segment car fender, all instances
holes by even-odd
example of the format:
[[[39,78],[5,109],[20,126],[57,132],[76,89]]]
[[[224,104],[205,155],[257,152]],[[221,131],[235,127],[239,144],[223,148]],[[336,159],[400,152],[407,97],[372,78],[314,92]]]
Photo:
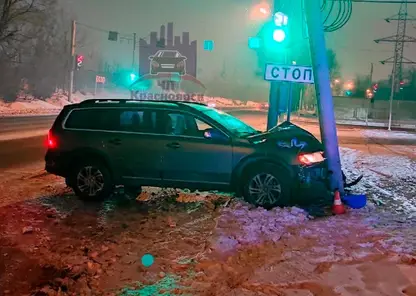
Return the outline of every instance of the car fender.
[[[282,167],[287,170],[292,179],[295,175],[294,171],[289,164],[282,159],[278,157],[274,157],[272,158],[264,154],[253,154],[255,155],[250,155],[243,158],[239,162],[234,169],[232,175],[232,181],[231,185],[235,189],[240,179],[243,175],[246,169],[252,165],[258,163],[262,163],[273,164],[279,167]]]
[[[112,162],[108,156],[100,150],[88,147],[80,147],[75,150],[70,152],[70,154],[68,158],[70,161],[69,167],[70,165],[70,167],[76,164],[76,162],[80,161],[81,160],[88,160],[93,159],[103,161],[105,165],[110,171],[113,175],[114,174],[113,169],[114,167]]]

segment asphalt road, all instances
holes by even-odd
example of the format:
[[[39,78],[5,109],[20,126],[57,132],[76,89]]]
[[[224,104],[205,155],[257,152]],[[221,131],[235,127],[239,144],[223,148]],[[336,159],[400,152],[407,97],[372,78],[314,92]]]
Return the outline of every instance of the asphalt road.
[[[9,134],[17,135],[26,133],[28,135],[23,138],[19,138],[6,140],[0,140],[0,170],[4,170],[8,168],[25,165],[37,162],[42,161],[45,153],[45,146],[46,132],[51,126],[56,116],[49,116],[4,117],[0,119],[0,137]],[[356,127],[338,126],[340,144],[386,145],[399,145],[412,146],[416,147],[416,141],[414,139],[405,139],[401,138],[397,139],[365,139],[360,135],[359,128]],[[248,121],[251,125],[254,122],[265,122],[267,116],[266,112],[262,111],[247,110],[243,111],[240,110],[228,111],[236,116]],[[315,134],[319,133],[319,129],[315,125],[302,124],[306,128]],[[30,136],[31,132],[41,133],[43,136]]]

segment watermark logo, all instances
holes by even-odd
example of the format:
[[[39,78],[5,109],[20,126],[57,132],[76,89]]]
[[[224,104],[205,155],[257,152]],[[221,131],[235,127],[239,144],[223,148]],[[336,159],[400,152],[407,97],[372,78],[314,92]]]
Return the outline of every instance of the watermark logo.
[[[180,76],[175,74],[160,73],[156,75],[145,75],[140,77],[131,87],[133,98],[139,100],[166,100],[189,101],[196,101],[203,102],[206,88],[205,88],[204,84],[191,75],[186,74]]]
[[[189,32],[183,32],[182,37],[173,35],[173,23],[168,23],[166,28],[163,24],[158,37],[157,32],[150,32],[150,42],[143,39],[139,40],[139,59],[140,63],[139,71],[140,77],[130,87],[133,98],[143,100],[169,100],[192,101],[202,101],[206,90],[205,85],[196,78],[197,68],[197,41],[190,41]]]

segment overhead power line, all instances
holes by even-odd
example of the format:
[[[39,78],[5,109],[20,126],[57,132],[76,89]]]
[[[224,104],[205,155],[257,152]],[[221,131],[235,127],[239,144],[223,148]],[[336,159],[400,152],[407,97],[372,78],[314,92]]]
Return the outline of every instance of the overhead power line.
[[[395,15],[386,19],[387,23],[393,20],[398,22],[397,25],[397,31],[396,35],[390,36],[375,40],[376,43],[385,42],[395,43],[394,52],[394,56],[383,61],[381,61],[382,64],[391,63],[393,64],[392,75],[392,83],[390,101],[390,105],[389,120],[388,129],[391,130],[393,100],[395,96],[400,90],[400,86],[404,82],[402,81],[403,75],[403,65],[406,64],[416,64],[416,63],[404,57],[404,47],[405,43],[416,43],[416,38],[406,35],[407,23],[411,21],[415,21],[416,19],[408,14],[408,2],[404,1],[400,6],[399,12]]]

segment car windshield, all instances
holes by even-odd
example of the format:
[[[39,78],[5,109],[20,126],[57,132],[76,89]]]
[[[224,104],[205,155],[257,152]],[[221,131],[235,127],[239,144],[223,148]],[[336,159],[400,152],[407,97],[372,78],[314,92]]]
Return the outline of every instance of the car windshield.
[[[209,109],[202,112],[215,121],[219,123],[232,133],[234,135],[242,138],[246,137],[260,133],[260,132],[255,129],[237,118],[229,114],[213,109]]]
[[[177,53],[176,51],[166,51],[162,53],[162,57],[168,58],[172,57],[176,57]]]

